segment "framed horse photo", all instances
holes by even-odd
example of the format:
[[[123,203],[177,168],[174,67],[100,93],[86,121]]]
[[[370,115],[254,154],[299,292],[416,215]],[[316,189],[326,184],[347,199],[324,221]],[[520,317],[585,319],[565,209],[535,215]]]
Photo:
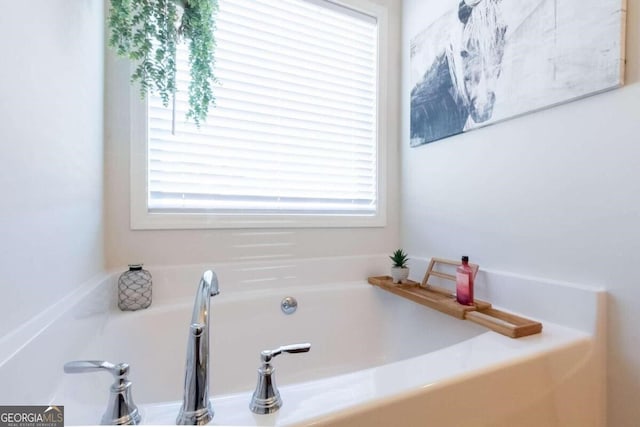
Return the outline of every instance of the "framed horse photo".
[[[410,41],[410,145],[414,147],[507,119],[621,86],[624,75],[624,44],[626,0],[438,0],[452,3],[449,11],[426,25]]]

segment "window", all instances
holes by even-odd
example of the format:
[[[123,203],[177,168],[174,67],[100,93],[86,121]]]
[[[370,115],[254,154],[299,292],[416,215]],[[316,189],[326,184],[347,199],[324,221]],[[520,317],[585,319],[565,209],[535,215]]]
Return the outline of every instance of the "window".
[[[379,44],[382,12],[378,9],[362,12],[325,0],[221,0],[217,23],[216,75],[221,84],[213,89],[218,102],[200,128],[186,121],[188,73],[188,54],[186,46],[180,46],[178,54],[178,92],[175,103],[175,120],[171,108],[165,108],[158,97],[150,96],[145,106],[135,100],[132,141],[132,228],[185,228],[313,226],[384,226],[384,172],[380,93],[381,63]]]

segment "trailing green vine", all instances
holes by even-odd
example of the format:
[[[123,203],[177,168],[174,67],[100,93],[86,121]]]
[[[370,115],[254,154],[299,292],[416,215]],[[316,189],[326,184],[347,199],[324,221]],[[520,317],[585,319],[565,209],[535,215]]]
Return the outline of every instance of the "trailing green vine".
[[[189,86],[189,109],[186,115],[198,125],[206,119],[210,105],[215,103],[212,87],[216,80],[213,72],[215,44],[214,31],[218,4],[217,0],[111,0],[108,22],[110,30],[109,46],[115,49],[118,54],[136,62],[136,68],[131,77],[132,83],[139,82],[141,97],[145,97],[148,92],[157,93],[166,108],[176,91],[176,47],[180,38],[189,42],[189,60],[191,80]]]
[[[214,36],[215,26],[214,16],[217,14],[218,8],[217,0],[189,0],[190,6],[185,9],[182,21],[181,32],[185,38],[189,40],[189,46],[190,52],[189,59],[191,74],[191,80],[189,86],[189,101],[190,109],[186,116],[198,123],[200,119],[207,116],[209,105],[215,102],[211,85],[217,81],[213,73],[214,59],[213,53],[216,45]]]

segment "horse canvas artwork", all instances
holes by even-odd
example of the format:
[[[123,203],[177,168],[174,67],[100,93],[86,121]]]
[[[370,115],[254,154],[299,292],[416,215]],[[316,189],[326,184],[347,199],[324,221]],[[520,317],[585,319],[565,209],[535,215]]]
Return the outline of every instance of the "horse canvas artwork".
[[[417,146],[513,117],[620,86],[623,82],[625,10],[623,0],[441,0],[453,3],[450,11],[425,26],[421,32],[411,39],[410,144]]]

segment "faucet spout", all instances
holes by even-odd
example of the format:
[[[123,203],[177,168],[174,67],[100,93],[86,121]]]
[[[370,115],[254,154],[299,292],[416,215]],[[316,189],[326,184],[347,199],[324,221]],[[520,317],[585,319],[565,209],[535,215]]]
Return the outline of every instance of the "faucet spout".
[[[188,339],[185,370],[184,393],[183,402],[176,421],[177,425],[203,425],[209,423],[215,414],[209,398],[209,363],[210,359],[209,344],[209,320],[210,298],[219,293],[217,275],[209,269],[203,275],[200,281],[196,295]]]

